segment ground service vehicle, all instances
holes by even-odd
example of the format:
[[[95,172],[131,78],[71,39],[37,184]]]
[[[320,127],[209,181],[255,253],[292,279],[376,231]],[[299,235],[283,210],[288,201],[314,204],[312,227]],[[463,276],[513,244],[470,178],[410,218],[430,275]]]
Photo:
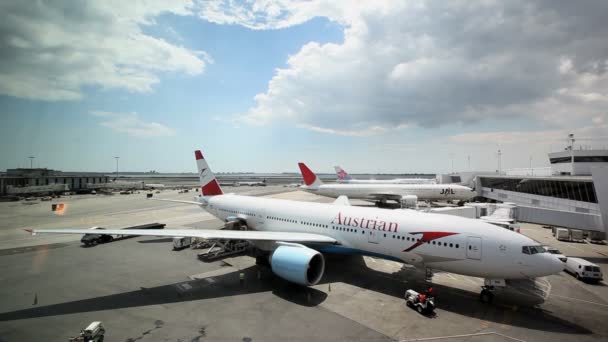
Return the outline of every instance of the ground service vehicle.
[[[570,235],[568,229],[562,228],[556,228],[555,231],[555,236],[557,240],[566,241],[570,241]]]
[[[586,280],[590,281],[597,282],[601,281],[603,277],[601,270],[598,266],[588,261],[581,258],[569,257],[566,262],[566,271],[574,275],[577,279],[582,280]]]
[[[91,323],[86,328],[82,330],[78,336],[70,338],[70,342],[100,342],[104,340],[105,329],[101,321],[95,321]]]
[[[112,235],[106,235],[91,233],[86,233],[81,239],[81,243],[82,243],[86,246],[97,245],[95,244],[110,242],[114,239]],[[104,228],[99,227],[95,227],[91,229],[98,230],[104,230]]]
[[[421,314],[432,314],[435,308],[434,297],[429,295],[421,294],[411,289],[410,289],[405,292],[406,305],[417,310]]]
[[[186,248],[190,246],[192,242],[192,238],[190,237],[173,237],[173,248],[174,250],[178,250]]]
[[[561,251],[560,251],[556,248],[548,246],[543,246],[547,252],[556,256],[561,261],[565,263],[567,261],[567,257],[564,255],[563,255]]]

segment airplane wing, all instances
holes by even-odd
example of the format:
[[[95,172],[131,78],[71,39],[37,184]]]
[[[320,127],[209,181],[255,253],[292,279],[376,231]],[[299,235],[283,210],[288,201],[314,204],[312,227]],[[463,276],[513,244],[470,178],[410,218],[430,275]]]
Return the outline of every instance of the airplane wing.
[[[260,231],[220,230],[180,229],[106,229],[102,230],[80,229],[43,229],[39,230],[29,230],[33,235],[40,234],[91,234],[114,235],[156,236],[175,237],[194,237],[208,239],[247,240],[256,241],[277,241],[307,243],[318,243],[337,244],[338,241],[330,237],[319,234],[292,232]]]

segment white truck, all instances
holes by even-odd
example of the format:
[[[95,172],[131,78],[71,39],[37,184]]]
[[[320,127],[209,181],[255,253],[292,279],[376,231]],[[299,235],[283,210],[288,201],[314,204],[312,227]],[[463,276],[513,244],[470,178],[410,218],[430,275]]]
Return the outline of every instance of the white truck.
[[[603,279],[603,275],[600,268],[596,265],[582,258],[568,257],[566,264],[566,272],[573,274],[577,279],[582,280],[586,280],[594,282],[598,282]]]
[[[105,329],[102,322],[98,321],[93,321],[95,322],[90,323],[86,328],[81,331],[79,335],[75,337],[72,337],[68,340],[71,342],[102,342],[104,339]]]
[[[574,229],[570,229],[570,237],[571,241],[580,242],[584,242],[584,235],[582,230]]]
[[[570,241],[570,234],[567,228],[556,228],[555,231],[555,236],[557,240],[564,241]]]

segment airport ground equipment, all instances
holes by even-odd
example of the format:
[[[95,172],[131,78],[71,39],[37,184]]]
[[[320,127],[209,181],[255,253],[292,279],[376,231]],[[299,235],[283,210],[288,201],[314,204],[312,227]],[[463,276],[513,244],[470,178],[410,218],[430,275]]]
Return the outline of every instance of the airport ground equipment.
[[[570,241],[570,235],[568,229],[564,228],[556,228],[555,231],[555,236],[557,240],[564,241]]]
[[[135,235],[123,235],[119,234],[113,235],[107,234],[103,234],[103,230],[106,228],[98,227],[92,227],[91,230],[95,230],[95,233],[90,233],[84,234],[81,239],[81,243],[86,246],[93,246],[101,243],[105,243],[113,241],[117,239],[124,239],[128,238],[135,237]],[[165,224],[157,223],[151,223],[123,228],[123,230],[142,229],[164,229]]]
[[[421,294],[411,289],[407,289],[405,293],[405,300],[407,306],[413,308],[421,314],[428,315],[434,313],[435,306],[434,297],[429,295]]]
[[[594,231],[589,231],[589,233],[588,238],[589,242],[597,244],[604,244],[605,237],[605,233],[604,232]]]
[[[101,342],[104,340],[105,328],[102,322],[98,321],[94,321],[88,325],[85,329],[81,330],[80,334],[76,337],[72,337],[68,340],[71,342]]]
[[[585,280],[594,282],[598,282],[603,279],[603,275],[599,266],[581,258],[569,257],[566,262],[566,266],[565,270],[569,273],[574,275],[577,279],[581,280]]]
[[[575,229],[571,229],[569,230],[570,234],[570,240],[572,241],[579,242],[583,242],[584,240],[584,235],[582,230]]]
[[[194,244],[193,248],[201,248],[205,250],[197,255],[199,259],[205,262],[210,262],[230,256],[234,256],[248,252],[252,248],[252,244],[248,241],[244,240],[204,240]]]
[[[563,255],[561,251],[560,251],[556,248],[549,246],[543,246],[547,252],[556,256],[561,261],[565,263],[567,261],[567,257],[564,255]]]
[[[191,246],[192,242],[192,238],[190,237],[173,237],[173,250],[180,250],[188,247]]]

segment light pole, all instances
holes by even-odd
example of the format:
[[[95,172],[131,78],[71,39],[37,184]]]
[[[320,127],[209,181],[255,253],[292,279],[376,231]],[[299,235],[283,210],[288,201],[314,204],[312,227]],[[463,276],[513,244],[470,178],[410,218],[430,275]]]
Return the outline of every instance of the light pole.
[[[120,157],[116,156],[114,157],[116,160],[116,178],[118,178],[118,166]]]
[[[532,167],[532,157],[533,159],[532,155],[530,155],[529,160],[529,168],[532,176],[534,176],[534,171]]]
[[[33,169],[33,159],[36,159],[34,158],[36,157],[32,156],[27,157],[30,159],[30,169]]]
[[[497,153],[498,161],[498,173],[500,176],[501,172],[501,157],[502,153],[500,149],[499,148]]]
[[[575,139],[574,138],[574,134],[569,134],[568,136],[570,153],[571,155],[571,175],[575,175],[574,162],[574,153],[573,151]]]

